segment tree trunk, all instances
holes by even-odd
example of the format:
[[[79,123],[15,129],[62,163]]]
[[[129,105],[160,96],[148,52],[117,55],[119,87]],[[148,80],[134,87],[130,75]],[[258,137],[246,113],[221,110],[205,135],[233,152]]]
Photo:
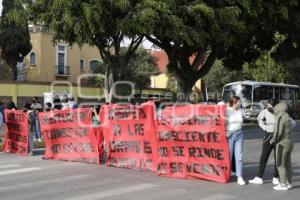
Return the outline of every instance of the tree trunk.
[[[189,79],[182,79],[179,81],[177,81],[178,91],[179,92],[178,95],[178,102],[182,102],[180,103],[186,102],[190,102],[191,100],[190,96],[191,96],[194,84],[195,84],[195,82]]]
[[[11,67],[13,71],[13,81],[17,81],[18,75],[18,71],[17,64],[12,64]]]

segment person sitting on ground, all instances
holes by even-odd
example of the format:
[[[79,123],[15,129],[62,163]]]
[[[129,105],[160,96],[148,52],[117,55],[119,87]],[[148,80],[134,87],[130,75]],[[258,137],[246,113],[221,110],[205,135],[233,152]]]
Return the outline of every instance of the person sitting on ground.
[[[282,191],[286,191],[292,188],[292,169],[291,154],[294,146],[292,138],[292,125],[290,116],[287,112],[288,108],[287,104],[280,103],[274,108],[274,112],[276,119],[274,133],[270,143],[275,143],[276,147],[276,164],[279,174],[280,179],[280,183],[272,188],[275,190]]]

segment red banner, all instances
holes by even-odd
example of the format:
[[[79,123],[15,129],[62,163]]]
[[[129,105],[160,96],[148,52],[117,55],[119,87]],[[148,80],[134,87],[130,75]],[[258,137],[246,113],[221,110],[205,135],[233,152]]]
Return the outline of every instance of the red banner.
[[[58,160],[80,162],[92,163],[99,164],[99,155],[97,143],[95,135],[95,131],[93,127],[92,128],[91,111],[88,109],[71,109],[69,110],[57,111],[53,111],[49,112],[39,113],[39,117],[41,129],[43,135],[45,139],[45,159],[54,159]]]
[[[25,156],[28,155],[28,147],[29,143],[28,136],[29,132],[28,123],[28,118],[27,114],[22,111],[12,110],[5,110],[5,116],[7,127],[7,129],[5,135],[5,141],[3,147],[3,152],[10,153],[14,153]]]
[[[108,153],[106,164],[112,166],[126,168],[131,168],[149,170],[153,171],[155,168],[155,164],[153,161],[153,157],[156,145],[152,143],[156,142],[155,134],[154,107],[153,103],[147,103],[139,106],[127,105],[110,105],[102,106],[100,113],[100,119]]]
[[[225,121],[224,119],[225,107],[223,106],[195,105],[186,105],[182,106],[166,107],[162,112],[158,119],[158,129],[157,133],[158,143],[157,173],[162,176],[169,176],[179,178],[197,178],[215,181],[224,183],[229,181],[230,175],[230,162],[229,151],[225,131]]]

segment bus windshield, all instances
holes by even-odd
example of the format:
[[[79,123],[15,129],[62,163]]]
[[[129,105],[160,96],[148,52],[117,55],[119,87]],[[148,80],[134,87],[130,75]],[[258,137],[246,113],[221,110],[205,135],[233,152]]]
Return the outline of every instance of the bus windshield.
[[[223,101],[228,102],[231,96],[236,96],[240,97],[242,102],[247,101],[251,101],[252,99],[252,86],[248,85],[244,85],[238,84],[237,85],[233,85],[227,86],[224,88],[223,97]]]

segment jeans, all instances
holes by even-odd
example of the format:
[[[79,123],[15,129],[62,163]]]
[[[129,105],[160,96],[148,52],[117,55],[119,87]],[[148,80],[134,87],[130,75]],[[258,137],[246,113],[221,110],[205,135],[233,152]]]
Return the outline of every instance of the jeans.
[[[244,136],[242,130],[239,130],[235,132],[228,137],[228,142],[230,154],[230,160],[232,161],[233,154],[235,155],[236,165],[236,176],[238,177],[242,177],[243,175],[243,154]]]
[[[272,151],[274,148],[274,159],[276,160],[275,148],[275,144],[270,144],[270,141],[273,135],[273,133],[265,133],[264,139],[263,142],[262,152],[261,154],[259,167],[257,177],[262,178],[269,158]],[[279,176],[278,170],[276,166],[274,165],[273,177],[276,178],[280,177]]]
[[[39,122],[38,116],[35,121],[35,138],[37,139],[41,139],[41,134]]]
[[[29,144],[28,149],[29,154],[33,153],[34,145],[33,138],[33,134],[30,130],[29,128],[28,141],[28,146]]]

